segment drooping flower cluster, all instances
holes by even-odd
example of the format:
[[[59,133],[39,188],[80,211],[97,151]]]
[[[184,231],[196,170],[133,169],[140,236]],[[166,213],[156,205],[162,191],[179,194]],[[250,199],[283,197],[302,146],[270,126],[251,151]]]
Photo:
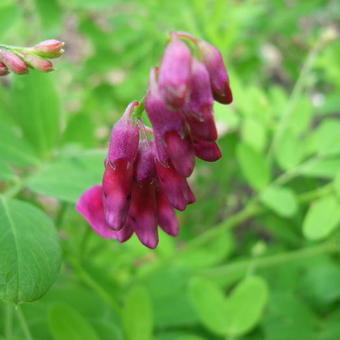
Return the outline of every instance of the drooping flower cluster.
[[[216,142],[217,132],[213,116],[213,99],[225,104],[231,103],[232,99],[228,76],[221,54],[217,48],[207,42],[199,40],[187,33],[172,33],[160,65],[151,70],[148,89],[144,102],[144,108],[152,125],[152,129],[144,126],[138,114],[143,106],[135,101],[129,104],[121,119],[113,126],[102,184],[91,187],[84,192],[78,200],[76,208],[85,218],[96,232],[103,237],[114,238],[121,242],[127,241],[134,232],[144,245],[154,249],[158,243],[158,225],[169,235],[175,236],[178,232],[178,223],[174,209],[183,210],[196,199],[187,181],[194,168],[196,157],[208,161],[217,161],[222,155]],[[193,54],[183,37],[191,40],[194,44],[197,58]]]
[[[53,63],[45,58],[55,58],[61,56],[64,51],[63,49],[64,43],[54,39],[49,39],[41,42],[32,47],[24,47],[6,46],[0,47],[0,76],[8,74],[11,71],[18,74],[23,74],[28,72],[29,67],[43,71],[48,72],[53,70]]]

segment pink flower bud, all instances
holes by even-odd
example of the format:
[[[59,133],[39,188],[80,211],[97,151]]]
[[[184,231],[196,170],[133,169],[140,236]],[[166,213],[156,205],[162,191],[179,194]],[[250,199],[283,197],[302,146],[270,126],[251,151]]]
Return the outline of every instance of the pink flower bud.
[[[211,142],[202,140],[196,140],[195,139],[194,144],[195,155],[199,158],[206,161],[211,162],[215,161],[221,158],[221,152],[218,146],[215,142]]]
[[[204,107],[201,112],[201,118],[197,118],[196,116],[189,116],[187,120],[188,124],[190,128],[190,132],[193,139],[200,139],[208,141],[214,141],[218,138],[215,122],[212,113],[211,109],[208,107]]]
[[[209,73],[210,77],[212,91],[215,99],[216,100],[224,104],[228,104],[232,102],[232,94],[229,83],[229,80],[226,68],[224,64],[222,56],[220,52],[216,47],[209,43],[202,40],[198,42],[198,46],[201,53],[202,59]]]
[[[65,51],[61,48],[64,46],[64,42],[59,41],[55,39],[49,39],[51,40],[46,40],[41,42],[37,44],[33,47],[33,52],[38,55],[43,56],[41,57],[53,58],[61,56],[64,52]]]
[[[171,107],[177,108],[182,106],[184,104],[190,93],[191,64],[192,58],[190,50],[187,45],[174,34],[173,33],[171,40],[167,46],[160,66],[159,77],[159,82],[160,92],[165,102]]]
[[[14,53],[5,49],[0,49],[0,61],[4,63],[7,67],[15,73],[20,74],[26,73],[28,71],[26,63]]]
[[[178,226],[179,228],[178,222],[175,211],[174,210],[170,204],[166,196],[163,192],[162,190],[157,190],[156,196],[157,202],[157,208],[158,222],[160,227],[168,234],[172,236],[176,236],[178,233]]]
[[[107,161],[114,162],[119,159],[125,159],[129,161],[127,162],[133,163],[136,157],[138,149],[139,134],[139,130],[137,125],[132,121],[131,116],[134,107],[138,105],[138,101],[134,101],[129,104],[120,120],[113,126],[110,140]]]
[[[194,156],[189,137],[185,127],[184,113],[181,111],[174,111],[166,107],[160,96],[155,76],[156,69],[153,69],[150,75],[149,89],[144,103],[146,111],[153,126],[154,132],[155,143],[158,159],[165,164],[170,160],[172,161],[175,168],[182,176],[190,176],[194,166]]]
[[[53,65],[51,61],[47,60],[35,55],[27,53],[21,52],[20,54],[26,63],[31,66],[31,67],[39,70],[44,72],[48,72],[53,71]]]
[[[171,164],[165,166],[156,159],[156,166],[157,174],[159,181],[161,189],[165,194],[170,204],[175,208],[179,210],[184,210],[187,204],[193,203],[196,200],[185,178],[177,173]]]
[[[144,245],[152,249],[156,247],[158,243],[157,218],[156,202],[155,191],[155,187],[152,181],[146,180],[140,182],[133,185],[131,206],[129,213],[128,225],[131,226],[139,239]]]
[[[0,62],[0,76],[8,74],[8,69],[4,63]]]
[[[102,199],[102,187],[99,185],[95,185],[86,190],[80,197],[77,202],[76,208],[83,216],[88,222],[94,231],[101,236],[107,238],[116,238],[118,241],[123,242],[130,238],[132,234],[132,229],[128,227],[124,227],[121,231],[116,232],[107,225],[104,214]]]

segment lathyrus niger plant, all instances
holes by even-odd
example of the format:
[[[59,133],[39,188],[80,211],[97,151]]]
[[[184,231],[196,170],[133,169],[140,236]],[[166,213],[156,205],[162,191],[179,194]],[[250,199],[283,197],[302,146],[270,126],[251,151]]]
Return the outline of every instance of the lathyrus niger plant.
[[[309,340],[335,340],[340,338],[340,267],[339,258],[340,186],[339,53],[338,32],[339,8],[335,1],[302,1],[288,6],[284,1],[223,1],[143,2],[79,1],[26,1],[20,8],[10,0],[0,3],[0,38],[20,39],[8,28],[24,24],[24,38],[43,27],[42,42],[23,47],[0,44],[0,334],[0,340],[94,340],[220,340],[224,339]],[[66,54],[55,61],[55,72],[50,59],[63,55],[63,39],[66,43]],[[48,35],[61,38],[44,40]]]

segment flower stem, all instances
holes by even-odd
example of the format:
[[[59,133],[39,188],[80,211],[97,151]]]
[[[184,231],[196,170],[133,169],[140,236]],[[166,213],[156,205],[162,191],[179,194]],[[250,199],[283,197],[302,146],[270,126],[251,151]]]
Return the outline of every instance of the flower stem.
[[[24,313],[23,313],[20,305],[16,305],[15,308],[18,320],[20,324],[24,335],[24,339],[27,340],[33,340],[30,330],[25,317]]]

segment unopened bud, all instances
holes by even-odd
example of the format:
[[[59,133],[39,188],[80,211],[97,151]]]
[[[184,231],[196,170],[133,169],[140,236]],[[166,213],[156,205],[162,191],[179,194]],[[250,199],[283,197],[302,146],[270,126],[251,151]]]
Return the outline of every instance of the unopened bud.
[[[55,39],[50,39],[41,42],[37,44],[33,47],[33,52],[38,55],[44,57],[51,58],[55,58],[61,56],[64,52],[63,48],[64,44],[65,43]]]
[[[52,71],[53,69],[53,65],[51,61],[44,59],[36,55],[34,55],[27,53],[21,53],[22,56],[25,61],[32,67],[39,70],[46,72]]]
[[[8,69],[4,63],[2,62],[0,62],[0,76],[8,74]]]
[[[27,72],[27,66],[25,62],[15,54],[12,52],[5,49],[0,49],[0,60],[4,65],[5,63],[6,67],[13,71],[13,72],[18,74],[22,74]]]

